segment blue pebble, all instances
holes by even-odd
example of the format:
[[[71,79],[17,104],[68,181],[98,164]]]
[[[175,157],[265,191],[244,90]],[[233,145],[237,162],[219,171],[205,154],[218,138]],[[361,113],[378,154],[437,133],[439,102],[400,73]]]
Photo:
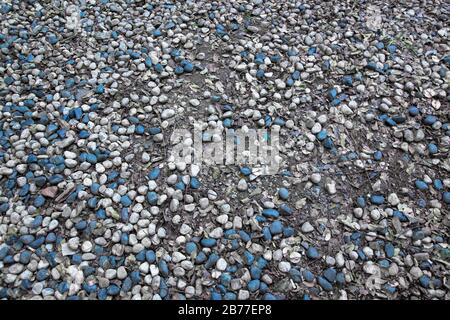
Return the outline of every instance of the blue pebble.
[[[251,292],[255,292],[259,289],[260,285],[260,280],[254,279],[256,280],[251,280],[248,284],[248,290]]]
[[[428,189],[428,185],[422,180],[417,179],[415,182],[415,184],[416,188],[422,191],[423,191]]]
[[[387,47],[388,52],[392,54],[396,52],[397,47],[393,44],[389,44]]]
[[[252,279],[260,279],[260,278],[262,274],[262,270],[256,266],[253,266],[250,268],[250,272]]]
[[[135,128],[135,133],[139,135],[140,135],[144,134],[145,130],[145,127],[142,125],[137,125]]]
[[[190,186],[192,189],[196,189],[200,188],[200,182],[196,177],[192,177],[190,181]]]
[[[178,190],[185,190],[185,185],[182,181],[178,181],[175,185],[175,188]]]
[[[19,238],[19,239],[23,244],[27,245],[33,242],[35,238],[33,237],[35,236],[29,235],[24,235]]]
[[[262,231],[263,237],[265,241],[269,241],[272,240],[272,235],[270,231],[269,227],[263,227]]]
[[[403,212],[396,210],[394,210],[393,215],[393,217],[397,217],[398,218],[400,222],[407,222],[409,221],[407,217]]]
[[[376,48],[380,50],[383,49],[384,49],[384,43],[382,42],[377,42],[375,45]]]
[[[193,242],[190,242],[186,243],[185,249],[187,254],[190,255],[194,252],[198,251],[197,250],[197,245]]]
[[[212,247],[216,245],[217,241],[215,239],[211,238],[203,238],[200,242],[201,245],[205,247]]]
[[[55,243],[57,238],[55,234],[56,233],[51,232],[47,234],[45,241],[47,243]]]
[[[443,284],[441,279],[437,278],[433,278],[432,283],[433,283],[433,287],[436,289],[441,288]]]
[[[353,80],[351,76],[349,75],[345,75],[347,76],[344,76],[342,80],[344,84],[344,85],[351,86],[353,85]]]
[[[141,250],[137,255],[136,253],[136,260],[140,262],[144,262],[145,260],[145,256],[146,252],[145,250]]]
[[[438,153],[438,148],[436,144],[432,143],[431,142],[428,146],[428,150],[430,154],[434,154]]]
[[[82,259],[81,255],[77,254],[76,254],[72,256],[72,263],[77,265],[81,264],[82,260]]]
[[[162,276],[167,277],[169,274],[169,268],[167,262],[163,259],[161,259],[158,264],[158,268]]]
[[[366,205],[366,201],[364,197],[365,196],[359,196],[357,199],[357,204],[360,208],[364,208]]]
[[[324,272],[323,274],[324,278],[328,280],[330,283],[334,283],[336,279],[337,273],[337,271],[333,268],[327,268]]]
[[[427,204],[426,200],[422,198],[421,198],[417,201],[417,205],[422,208],[425,208]]]
[[[32,287],[32,283],[29,279],[25,279],[23,280],[22,280],[20,285],[22,289],[26,290],[30,290]],[[0,294],[0,297],[1,298],[4,298],[2,297],[1,296]]]
[[[385,200],[384,196],[380,195],[371,195],[370,200],[372,204],[379,205],[383,204],[385,201]]]
[[[205,268],[209,269],[210,268],[214,266],[219,259],[221,257],[215,253],[211,253],[213,254],[210,254],[205,264]]]
[[[158,199],[158,194],[157,196],[156,192],[152,191],[150,192],[148,192],[146,197],[148,202],[150,203],[148,204],[154,205],[156,204]]]
[[[279,214],[278,210],[273,209],[271,208],[267,208],[269,209],[264,209],[262,213],[265,216],[271,218],[278,218],[280,214]]]
[[[392,127],[397,125],[397,124],[392,118],[388,117],[387,116],[384,120],[384,123],[389,126]]]
[[[103,94],[105,92],[105,88],[103,84],[100,84],[96,87],[95,92],[95,93],[99,94]]]
[[[222,297],[220,293],[213,291],[211,294],[211,300],[216,300],[214,301],[221,300],[222,300]]]
[[[438,179],[434,179],[433,183],[433,187],[437,190],[442,190],[444,186],[443,187],[443,183],[442,180]]]
[[[325,138],[325,139],[323,143],[324,148],[329,149],[329,150],[333,149],[334,144],[333,143],[332,139],[329,137]]]
[[[121,234],[120,241],[121,244],[126,245],[128,244],[129,238],[128,234],[124,232],[124,233]]]
[[[206,254],[202,251],[200,251],[195,260],[196,264],[200,264],[204,263],[207,259],[207,258]]]
[[[445,203],[449,204],[450,202],[450,192],[444,192],[443,195],[443,199],[444,203]]]
[[[75,227],[76,230],[82,230],[86,229],[87,225],[87,222],[84,220],[80,220],[82,221],[77,222],[74,227]]]
[[[107,290],[107,294],[111,296],[115,296],[119,295],[120,291],[120,289],[117,285],[113,284],[109,286],[108,286]]]
[[[106,219],[106,211],[102,208],[96,211],[96,217],[100,219]]]
[[[319,254],[318,250],[314,247],[310,246],[307,250],[306,254],[308,258],[312,259],[316,259],[319,258]]]
[[[25,265],[29,263],[31,259],[31,252],[27,250],[28,251],[23,251],[20,255],[19,260],[21,264],[25,264]]]
[[[152,135],[154,135],[158,134],[162,132],[161,128],[157,127],[153,127],[149,129],[149,133]]]
[[[289,275],[291,278],[295,283],[298,283],[302,282],[302,276],[301,272],[297,269],[295,268],[291,268],[289,272]]]
[[[310,47],[307,52],[308,55],[313,55],[315,54],[317,50],[316,47]]]
[[[395,248],[392,243],[388,242],[388,244],[387,242],[384,248],[385,252],[387,258],[392,258],[394,256],[395,252]]]
[[[338,272],[340,273],[337,273],[336,277],[336,281],[338,284],[339,285],[344,285],[346,281],[345,278],[345,274],[342,272]]]
[[[294,235],[295,233],[295,229],[291,227],[286,227],[284,228],[283,229],[283,236],[286,237],[290,237]]]
[[[263,298],[265,300],[278,300],[278,298],[274,295],[270,293],[266,293]]]
[[[8,254],[10,250],[10,247],[6,245],[5,245],[0,248],[0,260],[3,260]]]
[[[284,216],[285,215],[291,215],[293,214],[293,210],[289,205],[285,204],[281,204],[280,207],[280,209]]]
[[[123,196],[122,196],[120,201],[123,206],[128,207],[132,204],[132,200],[128,197],[130,196],[125,195]]]
[[[88,285],[87,283],[83,283],[82,287],[88,294],[93,293],[97,291],[97,285],[93,284],[94,285]]]
[[[376,151],[374,154],[374,158],[376,161],[380,161],[381,160],[383,155],[381,151]]]
[[[325,60],[322,65],[322,69],[326,71],[330,69],[331,68],[331,64],[330,60]]]
[[[187,61],[183,63],[183,60],[182,63],[181,62],[184,71],[187,72],[192,72],[194,68],[193,64],[188,61]]]
[[[241,237],[242,241],[247,242],[251,241],[251,236],[246,232],[242,230],[239,231],[239,236]]]
[[[106,300],[106,299],[108,295],[107,290],[106,288],[102,288],[98,291],[97,296],[99,300],[105,300]]]
[[[42,207],[45,203],[45,199],[42,195],[38,195],[35,199],[33,203],[33,205],[37,208],[38,208]]]
[[[282,221],[277,220],[272,223],[269,228],[272,235],[276,235],[282,233],[283,226],[281,222]]]
[[[90,135],[90,133],[86,130],[82,130],[79,132],[79,136],[81,139],[85,139],[89,137]]]
[[[160,168],[156,167],[152,169],[148,175],[148,178],[151,180],[155,180],[159,177],[160,173]]]
[[[410,107],[409,107],[408,111],[410,115],[414,117],[418,115],[419,115],[420,111],[419,108],[415,107],[417,106],[412,106]]]
[[[36,274],[36,280],[39,281],[43,281],[48,278],[49,274],[48,275],[48,270],[44,268],[45,269],[40,269]]]
[[[69,291],[69,284],[65,281],[61,281],[63,282],[58,283],[56,287],[56,289],[59,293],[63,294]]]
[[[412,236],[412,238],[414,241],[421,240],[424,238],[425,238],[425,234],[422,229],[421,231],[420,229],[418,230],[414,230]]]
[[[257,260],[255,265],[259,268],[262,269],[266,268],[268,264],[268,261],[262,257],[259,257]]]
[[[0,212],[3,213],[7,212],[7,211],[9,208],[9,204],[7,203],[2,203],[0,206]]]
[[[40,215],[39,215],[35,217],[31,224],[32,229],[33,228],[37,228],[41,225],[43,221],[43,217]]]
[[[337,92],[336,88],[331,88],[328,92],[328,98],[331,100],[335,99],[337,95]]]
[[[246,176],[250,175],[252,171],[251,168],[247,167],[244,167],[240,168],[241,175],[242,173],[245,177]]]
[[[245,250],[247,251],[244,251],[243,259],[246,264],[250,266],[251,265],[252,265],[255,259],[253,255],[253,253],[252,255],[249,251]]]
[[[92,209],[95,209],[97,205],[98,201],[96,197],[93,197],[89,199],[87,203],[88,207]]]
[[[156,260],[156,255],[154,251],[152,250],[147,250],[145,253],[145,259],[149,264],[150,262],[150,264],[155,262]]]
[[[424,288],[428,288],[430,287],[430,283],[431,279],[426,275],[422,275],[419,279],[419,281],[420,285]]]
[[[291,78],[296,81],[297,80],[299,80],[301,75],[299,70],[296,70],[292,73]]]
[[[154,68],[157,73],[162,73],[164,71],[164,67],[159,63],[158,63],[154,65]]]
[[[223,286],[228,287],[232,279],[230,274],[228,273],[222,273],[220,277],[220,281]]]
[[[284,200],[287,200],[289,196],[289,191],[285,188],[280,188],[278,192],[279,197]]]
[[[260,69],[258,69],[258,71],[256,73],[256,78],[260,79],[260,80],[264,79],[265,75],[265,74],[264,70]]]
[[[136,284],[140,282],[141,281],[140,272],[138,271],[132,271],[130,275],[130,278],[133,284]]]
[[[152,65],[152,61],[150,57],[146,57],[144,62],[146,66],[147,67],[151,67]]]
[[[184,68],[180,66],[176,66],[174,71],[176,75],[180,75],[183,74],[184,70]]]
[[[431,126],[438,120],[436,116],[431,115],[427,115],[424,119],[424,121],[423,119],[424,124]]]
[[[226,294],[225,292],[224,299],[225,300],[237,300],[237,297],[235,293],[231,292],[227,292]]]
[[[385,291],[389,294],[394,294],[396,292],[396,288],[388,284],[386,284],[383,286]]]
[[[47,41],[51,44],[53,45],[57,43],[58,41],[58,39],[56,35],[52,34],[51,34],[47,37]]]
[[[322,288],[323,290],[328,291],[332,291],[332,285],[329,281],[324,278],[320,276],[318,276],[317,279],[318,283]]]
[[[229,118],[227,118],[223,120],[223,126],[227,128],[228,128],[232,127],[233,124],[233,120]]]

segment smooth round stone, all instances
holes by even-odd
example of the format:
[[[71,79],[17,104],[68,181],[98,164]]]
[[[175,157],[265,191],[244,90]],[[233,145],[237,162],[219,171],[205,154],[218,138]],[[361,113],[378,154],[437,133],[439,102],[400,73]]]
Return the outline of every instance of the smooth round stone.
[[[278,265],[279,270],[284,273],[288,273],[291,269],[291,264],[289,262],[285,261],[281,261]]]
[[[289,197],[289,191],[285,188],[280,188],[278,192],[278,194],[280,198],[280,199],[287,200]]]
[[[306,256],[311,259],[316,259],[320,257],[319,253],[315,247],[309,247],[306,252]]]
[[[301,231],[304,233],[309,233],[313,231],[314,231],[314,227],[308,222],[307,222],[303,223],[303,224],[301,228]]]

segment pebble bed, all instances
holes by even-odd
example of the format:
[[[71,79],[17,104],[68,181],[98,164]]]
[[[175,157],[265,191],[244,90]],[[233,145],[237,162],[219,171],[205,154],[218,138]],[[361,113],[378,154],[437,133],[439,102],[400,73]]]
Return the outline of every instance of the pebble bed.
[[[77,1],[1,0],[0,31],[0,299],[146,299],[229,299],[449,299],[450,159],[450,80],[449,3],[442,0],[375,1],[353,0],[326,1],[193,1],[83,0]],[[171,134],[175,129],[191,128],[194,121],[200,121],[205,129],[265,128],[279,130],[281,167],[276,175],[262,175],[255,167],[243,165],[202,166],[170,160]],[[205,143],[222,137],[204,135]],[[188,137],[183,143],[193,145]]]

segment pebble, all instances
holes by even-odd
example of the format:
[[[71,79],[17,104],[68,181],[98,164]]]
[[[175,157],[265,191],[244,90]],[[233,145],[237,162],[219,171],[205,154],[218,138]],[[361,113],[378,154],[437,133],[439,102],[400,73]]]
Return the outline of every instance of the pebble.
[[[314,231],[314,227],[308,222],[304,222],[306,223],[303,223],[301,227],[301,231],[304,233],[309,233],[313,231]]]

